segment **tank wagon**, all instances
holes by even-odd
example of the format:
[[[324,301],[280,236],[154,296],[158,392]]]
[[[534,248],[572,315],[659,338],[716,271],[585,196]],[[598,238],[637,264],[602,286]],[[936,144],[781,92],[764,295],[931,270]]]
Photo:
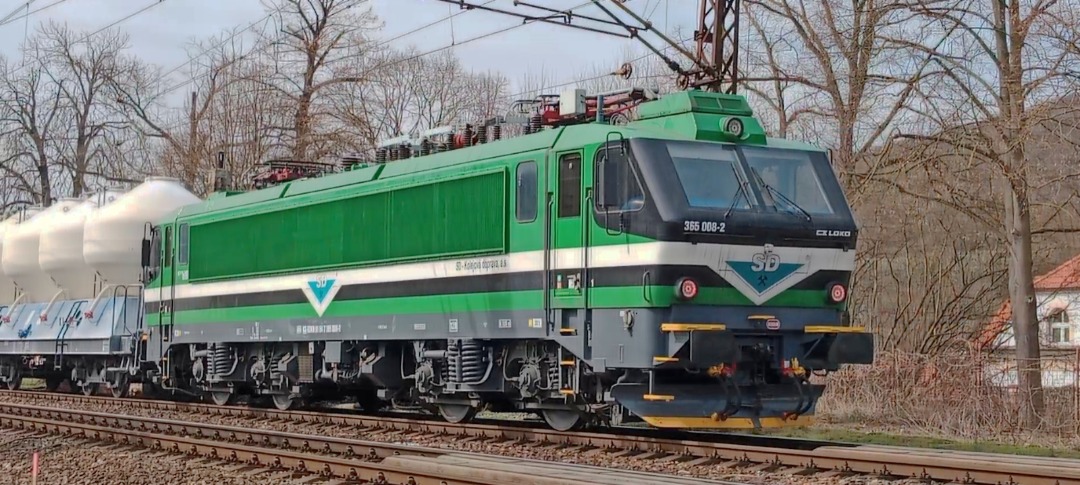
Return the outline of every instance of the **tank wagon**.
[[[145,358],[142,282],[141,249],[148,223],[179,207],[200,200],[172,179],[151,177],[130,192],[106,190],[81,200],[63,199],[45,209],[26,208],[2,223],[3,239],[2,253],[4,300],[0,302],[0,384],[15,390],[26,376],[45,380],[47,390],[55,390],[66,379],[74,390],[90,395],[103,386],[119,397],[126,394],[133,376],[138,380]]]
[[[872,363],[873,337],[844,318],[857,234],[856,223],[823,149],[766,136],[743,97],[688,90],[638,105],[638,119],[620,126],[591,120],[609,103],[571,90],[531,117],[527,135],[502,140],[484,125],[458,133],[429,133],[420,140],[395,140],[378,151],[379,161],[343,173],[285,183],[247,193],[219,193],[204,202],[184,206],[155,225],[147,266],[146,319],[149,332],[148,360],[161,363],[160,385],[201,393],[222,404],[241,394],[270,396],[280,409],[328,391],[356,395],[364,408],[410,403],[436,411],[450,421],[466,421],[479,409],[534,411],[556,429],[569,429],[599,418],[613,423],[636,417],[661,428],[748,428],[805,423],[824,387],[808,383],[809,372],[834,370],[844,363]]]

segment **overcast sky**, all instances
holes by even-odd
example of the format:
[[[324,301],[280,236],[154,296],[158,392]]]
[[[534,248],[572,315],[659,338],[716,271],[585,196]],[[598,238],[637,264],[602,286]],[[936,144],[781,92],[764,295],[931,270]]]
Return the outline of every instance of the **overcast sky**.
[[[623,59],[620,54],[629,46],[637,52],[645,52],[638,42],[558,26],[536,23],[453,48],[459,57],[471,69],[501,71],[514,82],[527,72],[552,71],[560,81],[571,81],[589,66],[611,64],[614,70]],[[118,25],[130,35],[133,52],[170,70],[186,61],[185,44],[194,39],[204,38],[238,26],[246,26],[267,15],[259,0],[162,0],[160,4]],[[28,31],[32,33],[39,23],[50,19],[67,23],[74,28],[92,32],[159,0],[65,0],[60,4],[21,20],[0,26],[0,53],[11,58],[19,58],[19,46]],[[469,11],[447,21],[394,41],[397,46],[415,45],[421,53],[521,23],[521,19],[484,11]],[[433,0],[368,0],[384,25],[380,38],[387,39],[460,11],[457,6]],[[628,5],[669,33],[680,27],[683,32],[692,32],[698,2],[694,0],[629,0]],[[587,0],[532,0],[536,3],[562,9],[580,5]],[[0,18],[25,4],[28,0],[0,0]],[[586,15],[604,15],[597,7],[590,5],[574,11]],[[48,5],[58,0],[31,0],[30,11]],[[513,0],[497,0],[489,6],[513,9]]]

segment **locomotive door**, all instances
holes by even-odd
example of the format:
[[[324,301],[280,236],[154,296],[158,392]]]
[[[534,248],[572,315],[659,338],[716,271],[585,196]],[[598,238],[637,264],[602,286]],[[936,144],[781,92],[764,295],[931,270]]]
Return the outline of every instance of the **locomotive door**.
[[[173,324],[174,274],[175,268],[173,252],[173,233],[171,225],[166,225],[164,229],[162,264],[161,274],[159,314],[160,329],[162,333],[161,342],[171,342],[173,335]]]
[[[553,237],[551,264],[553,273],[551,285],[552,291],[552,307],[558,309],[586,308],[588,284],[587,263],[586,218],[582,215],[587,212],[583,210],[589,196],[583,196],[582,183],[585,165],[582,152],[578,151],[557,153],[554,173],[556,192],[551,216]]]

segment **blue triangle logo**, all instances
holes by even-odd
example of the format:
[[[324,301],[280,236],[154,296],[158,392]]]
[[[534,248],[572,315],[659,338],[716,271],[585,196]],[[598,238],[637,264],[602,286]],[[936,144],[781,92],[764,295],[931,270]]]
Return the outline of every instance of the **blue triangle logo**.
[[[307,284],[303,291],[315,310],[317,314],[321,317],[333,300],[341,286],[335,278],[317,278],[306,282]]]
[[[734,271],[738,275],[756,291],[759,295],[767,291],[778,283],[786,278],[804,265],[795,263],[779,263],[773,271],[756,270],[754,266],[761,266],[752,262],[744,261],[727,261],[727,263]]]
[[[336,281],[335,279],[327,279],[321,282],[313,280],[308,282],[308,284],[318,304],[322,304],[330,292],[331,288],[333,288]]]

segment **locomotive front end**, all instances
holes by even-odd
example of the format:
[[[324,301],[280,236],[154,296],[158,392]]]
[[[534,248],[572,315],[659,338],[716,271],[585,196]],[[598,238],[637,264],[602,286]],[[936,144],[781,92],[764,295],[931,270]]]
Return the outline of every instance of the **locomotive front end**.
[[[825,152],[813,146],[766,137],[748,110],[731,109],[741,98],[690,92],[681,104],[656,102],[634,124],[693,134],[694,139],[634,138],[598,149],[598,198],[603,211],[597,218],[608,235],[625,233],[624,241],[637,237],[651,241],[626,245],[625,266],[636,258],[649,261],[638,296],[627,293],[623,303],[637,308],[612,309],[608,319],[618,319],[624,328],[598,334],[597,351],[604,346],[628,371],[611,389],[612,398],[627,412],[656,427],[748,429],[809,424],[825,385],[809,381],[811,376],[838,370],[842,365],[873,363],[873,335],[849,320],[847,308],[858,231],[853,216]]]

